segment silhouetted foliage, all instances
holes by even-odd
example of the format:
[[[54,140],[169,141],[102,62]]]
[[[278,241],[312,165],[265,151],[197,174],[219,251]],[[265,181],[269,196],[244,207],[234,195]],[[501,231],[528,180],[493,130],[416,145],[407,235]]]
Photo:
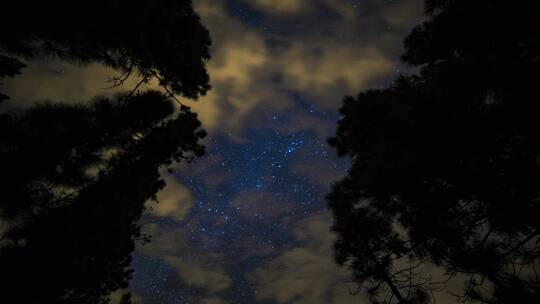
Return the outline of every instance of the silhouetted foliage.
[[[0,78],[13,77],[21,73],[21,69],[25,67],[25,66],[22,62],[15,58],[10,57],[0,54]],[[0,92],[0,103],[10,98],[6,95]],[[2,85],[1,81],[0,85]]]
[[[22,1],[2,1],[0,5],[0,52],[11,57],[29,59],[43,57],[56,58],[82,64],[96,62],[115,68],[123,73],[116,81],[121,82],[135,71],[147,80],[157,76],[161,84],[175,93],[191,98],[195,98],[209,90],[209,80],[204,63],[210,57],[208,48],[210,43],[208,31],[201,25],[198,15],[193,11],[191,0],[164,0],[158,1],[124,0],[72,1],[63,0],[45,1]],[[0,77],[5,73],[3,63],[0,67]]]
[[[2,271],[4,296],[9,294],[23,303],[101,303],[113,291],[126,287],[131,274],[128,268],[135,240],[141,238],[138,223],[146,201],[150,200],[165,185],[159,174],[159,168],[188,157],[202,154],[205,150],[196,142],[204,136],[195,114],[186,109],[170,118],[174,111],[172,101],[159,92],[147,92],[122,101],[99,98],[89,106],[72,106],[61,104],[45,104],[30,109],[20,116],[2,115],[0,163],[2,167],[3,195],[2,213],[9,219],[11,228],[5,236],[0,253],[0,267]]]
[[[537,86],[540,81],[540,40],[537,34],[540,23],[531,4],[512,4],[501,1],[432,0],[425,3],[430,19],[414,29],[405,41],[406,52],[403,58],[405,62],[420,67],[420,75],[400,76],[389,89],[364,91],[356,97],[345,97],[336,137],[328,141],[337,148],[339,155],[352,155],[352,166],[346,177],[335,185],[328,198],[335,217],[334,230],[339,234],[336,244],[336,259],[339,264],[349,265],[360,282],[370,281],[368,292],[373,299],[411,303],[422,303],[430,300],[429,293],[440,286],[431,280],[423,265],[435,265],[445,270],[448,277],[466,277],[464,292],[457,300],[464,301],[472,298],[487,303],[531,303],[540,301],[540,281],[536,271],[540,254],[540,122],[538,118],[540,107]]]
[[[129,265],[136,241],[148,242],[149,236],[141,235],[139,221],[146,202],[156,198],[156,193],[166,185],[158,172],[182,160],[189,160],[204,153],[204,147],[198,143],[205,135],[195,114],[186,106],[176,107],[174,94],[196,99],[210,88],[204,62],[208,59],[209,35],[192,9],[191,1],[116,1],[83,2],[57,1],[5,1],[0,4],[0,77],[15,77],[25,66],[23,60],[52,57],[84,64],[94,62],[110,66],[122,72],[116,84],[120,84],[136,71],[144,82],[156,77],[167,93],[134,90],[114,97],[97,97],[89,103],[76,105],[57,102],[40,103],[30,108],[0,114],[0,180],[2,187],[0,202],[0,252],[1,302],[5,300],[20,303],[108,303],[111,292],[126,290],[132,274]],[[122,304],[130,303],[130,295],[127,291],[122,298]],[[7,99],[7,95],[0,95],[0,101]]]

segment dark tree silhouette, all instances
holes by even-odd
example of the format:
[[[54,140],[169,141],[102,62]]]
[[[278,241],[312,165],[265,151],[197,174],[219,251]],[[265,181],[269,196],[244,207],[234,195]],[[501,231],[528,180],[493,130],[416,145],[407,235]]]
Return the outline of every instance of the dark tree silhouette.
[[[26,66],[22,62],[15,58],[6,56],[0,54],[0,78],[10,77],[14,77],[22,72],[20,70]],[[6,95],[0,92],[0,103],[10,98]],[[2,85],[1,81],[0,85]]]
[[[104,0],[76,2],[67,0],[39,1],[20,0],[22,1],[1,1],[0,6],[0,54],[5,53],[0,59],[0,77],[5,73],[6,59],[57,58],[81,64],[96,62],[101,63],[121,71],[121,75],[116,79],[119,84],[134,72],[138,72],[145,81],[157,76],[161,84],[174,93],[191,98],[195,98],[209,90],[209,80],[204,63],[210,57],[208,48],[210,41],[208,31],[201,25],[199,17],[193,10],[191,0],[170,0],[154,1],[132,0]],[[22,68],[19,62],[8,62],[8,75]]]
[[[89,106],[71,106],[60,104],[46,104],[30,109],[18,117],[2,115],[0,163],[3,169],[2,213],[10,220],[10,229],[4,237],[0,256],[3,296],[25,303],[103,303],[111,292],[126,287],[131,274],[128,268],[135,240],[141,239],[137,222],[144,209],[145,202],[152,198],[165,185],[159,174],[159,168],[188,157],[202,154],[205,149],[196,142],[205,135],[195,115],[185,109],[171,118],[174,108],[171,100],[159,92],[148,92],[119,101],[99,98]]]
[[[434,265],[444,270],[447,277],[464,278],[465,288],[456,300],[465,301],[473,299],[487,303],[535,303],[540,301],[540,280],[536,271],[540,255],[540,107],[537,87],[540,82],[540,39],[537,33],[540,21],[535,15],[532,5],[523,3],[512,5],[504,1],[426,0],[426,11],[430,19],[414,29],[406,39],[404,61],[420,68],[420,75],[400,76],[389,89],[364,91],[356,97],[345,97],[336,137],[329,140],[339,154],[352,156],[352,166],[346,177],[335,185],[328,197],[335,219],[333,228],[337,233],[336,262],[350,267],[360,282],[369,282],[368,293],[374,301],[409,303],[429,302],[429,292],[445,285],[431,280],[425,265]]]
[[[0,181],[3,187],[0,202],[0,252],[1,302],[34,303],[107,303],[112,292],[126,289],[133,270],[128,267],[136,241],[148,242],[149,236],[141,235],[138,222],[148,200],[155,199],[157,192],[166,185],[159,175],[160,168],[170,168],[172,163],[202,155],[205,149],[198,142],[205,134],[196,115],[183,105],[178,109],[174,103],[178,101],[172,94],[193,98],[206,93],[209,87],[205,64],[208,58],[209,36],[192,9],[191,1],[118,1],[73,2],[5,1],[0,4],[0,77],[13,77],[20,73],[26,59],[54,57],[84,64],[94,62],[111,66],[121,72],[116,84],[121,83],[134,72],[142,76],[142,83],[156,76],[168,94],[153,91],[141,92],[135,88],[130,92],[111,97],[98,97],[87,104],[71,105],[59,102],[42,103],[28,109],[0,114]],[[122,298],[122,303],[130,303],[130,295],[127,291]],[[7,99],[7,95],[0,95],[1,100]]]

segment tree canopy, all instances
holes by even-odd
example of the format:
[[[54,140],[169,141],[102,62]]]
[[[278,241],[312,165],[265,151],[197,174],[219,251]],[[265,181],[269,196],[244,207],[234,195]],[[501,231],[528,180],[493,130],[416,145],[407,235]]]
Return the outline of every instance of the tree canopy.
[[[464,288],[457,300],[465,301],[472,299],[487,303],[538,302],[540,298],[540,281],[536,273],[540,252],[540,162],[540,108],[537,87],[540,80],[540,41],[536,32],[540,25],[532,7],[527,4],[511,5],[503,1],[427,0],[426,5],[427,21],[416,27],[405,40],[404,61],[420,69],[417,75],[400,76],[390,88],[361,92],[357,97],[345,97],[336,137],[329,139],[340,155],[352,156],[352,165],[346,177],[336,184],[328,197],[335,219],[333,228],[339,236],[335,244],[337,263],[350,266],[359,282],[369,282],[367,290],[372,300],[403,303],[424,303],[430,300],[430,292],[444,285],[430,280],[425,264],[443,269],[447,277],[464,278]]]
[[[25,66],[18,60],[37,58],[57,58],[80,64],[95,62],[109,66],[118,70],[122,73],[117,81],[121,81],[137,71],[143,79],[158,77],[161,84],[176,94],[196,99],[210,88],[209,81],[204,62],[210,58],[209,51],[210,39],[208,31],[200,22],[200,18],[193,10],[191,0],[171,0],[155,1],[129,0],[69,1],[65,0],[43,1],[3,1],[0,5],[0,55],[0,77],[6,75],[11,76]]]
[[[0,204],[0,263],[2,283],[2,299],[25,303],[108,303],[111,292],[126,291],[121,303],[130,303],[130,294],[126,290],[133,272],[130,268],[131,254],[137,241],[146,242],[150,237],[141,234],[139,221],[147,201],[156,199],[156,193],[166,185],[159,171],[183,160],[189,160],[204,153],[204,148],[199,142],[205,135],[197,116],[185,106],[176,107],[174,94],[196,99],[210,88],[205,67],[210,39],[189,1],[119,1],[80,2],[60,1],[4,1],[0,6],[0,77],[14,77],[22,72],[28,59],[53,57],[83,64],[94,62],[107,65],[121,72],[118,83],[137,72],[144,82],[156,77],[167,93],[134,90],[110,97],[97,97],[90,101],[74,105],[59,101],[45,102],[23,110],[17,110],[17,100],[12,100],[14,110],[0,114],[0,178],[2,185]],[[0,99],[5,100],[8,96],[0,94]]]
[[[1,211],[10,228],[3,237],[0,253],[0,263],[2,270],[4,296],[26,303],[103,303],[109,294],[119,289],[125,289],[132,272],[128,269],[135,241],[143,239],[138,222],[148,200],[154,199],[157,192],[166,185],[159,175],[159,168],[193,155],[200,155],[205,151],[197,141],[205,135],[195,114],[186,109],[169,118],[174,112],[173,102],[160,92],[147,92],[131,97],[125,105],[119,99],[97,98],[91,105],[75,106],[60,104],[43,104],[30,109],[17,117],[3,115],[0,130],[0,159],[3,185]]]

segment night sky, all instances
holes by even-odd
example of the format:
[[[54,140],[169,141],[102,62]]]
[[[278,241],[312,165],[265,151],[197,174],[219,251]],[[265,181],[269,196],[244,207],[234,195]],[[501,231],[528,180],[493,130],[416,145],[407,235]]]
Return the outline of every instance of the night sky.
[[[324,198],[332,182],[343,176],[349,164],[348,159],[338,159],[334,150],[327,145],[326,139],[333,134],[343,96],[371,88],[386,87],[404,68],[399,61],[403,38],[421,18],[421,0],[363,0],[357,1],[323,0],[195,0],[194,5],[212,36],[212,59],[208,64],[213,90],[196,102],[190,102],[209,134],[205,142],[208,151],[204,157],[179,165],[173,174],[162,173],[169,186],[158,195],[159,204],[148,203],[151,210],[143,219],[143,231],[152,236],[152,242],[139,246],[134,255],[134,277],[130,287],[137,303],[310,303],[365,303],[364,299],[348,294],[355,288],[347,271],[336,266],[332,259],[331,217]],[[17,81],[33,83],[34,90],[28,91],[14,83],[7,83],[8,93],[15,99],[32,101],[39,97],[76,102],[92,97],[97,90],[102,94],[111,94],[112,90],[105,90],[107,77],[114,75],[109,69],[94,65],[84,68],[58,62],[33,62]],[[133,79],[124,85],[125,90],[138,81]]]

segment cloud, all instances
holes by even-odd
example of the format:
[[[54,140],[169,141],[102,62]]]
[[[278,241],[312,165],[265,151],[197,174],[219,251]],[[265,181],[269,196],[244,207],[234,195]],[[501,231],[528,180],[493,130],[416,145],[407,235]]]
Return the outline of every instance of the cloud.
[[[417,24],[421,16],[423,4],[421,1],[415,0],[402,0],[391,4],[386,7],[383,12],[383,18],[390,26],[399,28],[403,28],[408,29]]]
[[[291,13],[297,13],[303,11],[308,1],[304,0],[254,0],[248,2],[256,8],[261,9],[267,12],[272,13],[284,14]]]
[[[228,289],[232,283],[232,279],[229,277],[222,264],[224,257],[218,254],[201,250],[194,247],[188,246],[186,238],[187,232],[184,228],[173,228],[160,226],[156,224],[150,224],[145,226],[145,231],[152,236],[151,242],[143,246],[139,246],[136,250],[150,257],[158,258],[175,270],[182,283],[188,286],[204,290],[203,297],[211,298],[220,293]]]
[[[381,26],[376,20],[351,20],[359,16],[350,5],[333,1],[248,1],[249,5],[263,9],[265,13],[288,12],[301,12],[326,9],[333,11],[343,18],[325,20],[310,27],[312,30],[298,32],[290,31],[273,35],[268,35],[251,27],[236,17],[229,15],[223,2],[201,0],[194,2],[204,23],[210,30],[213,40],[212,59],[207,66],[214,89],[192,107],[200,113],[204,124],[210,131],[231,133],[234,140],[242,141],[246,125],[256,123],[258,110],[261,106],[274,112],[289,111],[295,106],[291,92],[297,93],[307,96],[306,101],[310,104],[326,110],[336,110],[340,103],[343,95],[355,93],[359,90],[373,86],[383,77],[392,72],[397,64],[397,59],[387,55],[383,50],[388,35],[382,34],[373,35],[369,44],[364,43],[350,27],[369,28],[370,35]],[[307,122],[319,133],[324,132],[317,123]],[[269,37],[281,42],[275,46]],[[325,32],[323,36],[317,33],[321,30]]]
[[[391,72],[395,65],[394,61],[387,57],[375,47],[362,47],[342,44],[338,41],[329,40],[310,44],[294,43],[284,52],[281,59],[284,81],[292,89],[306,93],[314,101],[318,101],[318,105],[324,108],[335,108],[341,100],[341,94],[350,94],[374,84],[373,81]]]
[[[285,251],[271,261],[257,269],[247,277],[257,291],[256,299],[260,301],[270,301],[274,303],[309,303],[313,304],[326,303],[361,303],[361,298],[349,294],[348,285],[351,279],[348,271],[337,266],[333,261],[332,254],[334,236],[329,232],[330,220],[330,214],[326,214],[309,217],[297,223],[294,227],[294,233],[296,240],[302,244]]]
[[[158,203],[151,201],[147,202],[147,206],[150,210],[149,213],[154,216],[171,218],[175,220],[180,221],[184,219],[186,215],[190,212],[195,200],[190,190],[178,182],[178,181],[173,175],[163,171],[161,174],[166,183],[165,188],[158,192],[157,197]]]
[[[232,174],[224,169],[222,164],[224,160],[222,156],[218,154],[211,154],[213,155],[208,155],[195,161],[190,163],[185,162],[178,164],[178,171],[183,172],[189,172],[189,176],[193,178],[197,178],[201,180],[206,186],[213,190],[214,190],[220,186],[228,180],[233,178]]]
[[[110,304],[119,304],[121,303],[122,295],[124,294],[125,290],[117,290],[109,296],[110,302]],[[141,304],[144,302],[143,301],[142,297],[136,294],[131,293],[131,303],[134,304]]]
[[[250,28],[236,18],[229,16],[223,3],[202,0],[195,2],[197,11],[200,12],[204,24],[209,28],[213,40],[212,59],[207,66],[213,88],[209,95],[192,105],[195,111],[200,112],[204,127],[211,131],[232,133],[232,138],[241,141],[247,117],[260,105],[271,105],[276,109],[284,110],[292,105],[290,97],[279,90],[273,83],[274,69],[274,55],[269,49],[266,41],[259,32]],[[211,115],[203,114],[211,108]],[[206,121],[205,117],[212,118]]]
[[[219,298],[215,297],[212,297],[210,298],[203,299],[199,302],[202,304],[225,304],[227,303],[223,300]]]
[[[4,89],[11,98],[10,102],[16,103],[17,106],[25,107],[42,100],[60,101],[68,103],[77,103],[86,102],[97,95],[109,95],[135,87],[138,80],[136,77],[130,77],[122,87],[110,88],[112,84],[109,80],[113,77],[119,76],[117,72],[110,68],[97,64],[92,64],[85,66],[81,66],[56,60],[32,60],[24,62],[29,66],[22,70],[22,74],[15,77],[3,80],[6,84]]]
[[[345,18],[350,19],[354,14],[354,4],[347,1],[325,0],[246,0],[246,2],[254,8],[272,16],[283,17],[296,17],[300,15],[306,15],[309,13],[314,13],[316,8],[330,11],[326,13],[335,13]]]
[[[250,76],[254,69],[258,68],[266,64],[269,60],[265,44],[261,37],[252,32],[248,32],[238,39],[232,41],[228,41],[221,46],[222,49],[220,54],[221,58],[210,65],[213,77],[217,81],[232,82],[233,85],[243,86],[251,84],[251,78]]]
[[[219,268],[219,260],[215,259],[208,259],[203,263],[179,256],[165,256],[161,258],[168,264],[177,270],[184,283],[193,287],[204,288],[208,294],[214,294],[225,290],[230,286],[232,281],[225,271]]]
[[[215,99],[215,104],[219,110],[220,116],[216,116],[220,130],[226,130],[235,134],[241,133],[241,130],[244,126],[244,120],[257,105],[272,100],[274,93],[267,85],[269,82],[265,80],[265,66],[270,60],[264,41],[256,34],[239,29],[235,32],[244,33],[242,36],[226,42],[215,56],[215,60],[208,67],[212,80],[213,89],[211,97]],[[202,102],[207,102],[203,97]]]
[[[278,304],[282,303],[299,304],[308,303],[312,304],[335,303],[343,304],[354,303],[369,303],[365,294],[351,295],[350,291],[357,291],[358,285],[352,281],[350,270],[335,264],[333,260],[333,244],[336,236],[328,230],[331,225],[331,216],[327,210],[322,214],[308,217],[296,223],[293,227],[294,236],[299,245],[284,251],[276,257],[247,275],[248,280],[253,284],[256,291],[256,299],[260,301],[267,301]],[[447,290],[433,291],[437,303],[448,304],[455,303],[457,298],[451,294],[458,294],[462,292],[466,276],[458,275],[445,284]],[[444,270],[427,263],[420,269],[423,273],[429,275],[435,283],[447,280]],[[397,269],[406,268],[409,264],[404,261],[396,265]]]

